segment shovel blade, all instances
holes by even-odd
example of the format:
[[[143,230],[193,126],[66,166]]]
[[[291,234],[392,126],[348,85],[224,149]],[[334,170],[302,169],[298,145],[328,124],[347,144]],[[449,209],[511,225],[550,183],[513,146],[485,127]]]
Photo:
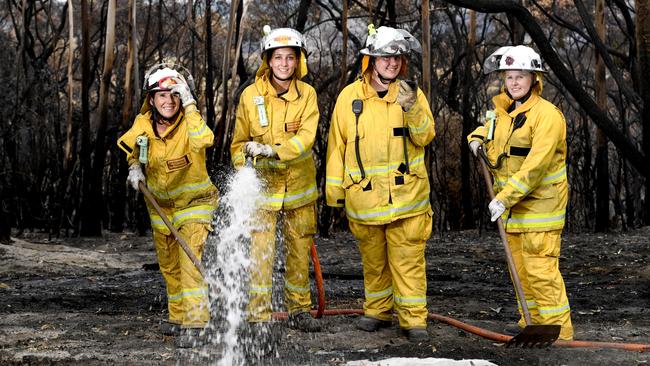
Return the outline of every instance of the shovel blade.
[[[513,347],[531,348],[536,347],[541,348],[548,347],[557,340],[559,335],[561,326],[559,325],[527,325],[519,334],[513,337],[506,343],[506,347],[515,346]]]

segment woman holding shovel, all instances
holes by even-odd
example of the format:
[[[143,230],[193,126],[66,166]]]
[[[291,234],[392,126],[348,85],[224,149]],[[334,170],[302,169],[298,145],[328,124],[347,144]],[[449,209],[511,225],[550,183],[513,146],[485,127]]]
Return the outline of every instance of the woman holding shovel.
[[[118,146],[126,153],[129,166],[128,182],[136,190],[142,190],[148,199],[147,203],[160,270],[166,282],[169,321],[160,323],[163,335],[179,336],[175,339],[177,347],[189,347],[206,342],[204,327],[209,320],[208,288],[204,281],[200,261],[206,239],[211,228],[212,217],[217,204],[217,190],[210,180],[206,168],[206,149],[213,144],[213,134],[201,117],[187,81],[178,70],[183,66],[160,64],[148,71],[144,83],[145,100],[131,128],[117,140]],[[188,72],[188,81],[193,82]]]
[[[469,146],[474,155],[480,154],[485,156],[494,180],[494,198],[488,205],[492,221],[502,218],[516,273],[520,280],[532,325],[561,325],[559,336],[561,340],[573,340],[573,330],[564,282],[559,270],[559,260],[562,230],[564,226],[568,192],[566,169],[566,124],[562,112],[554,105],[541,97],[543,72],[540,56],[528,46],[501,47],[489,57],[484,66],[486,72],[499,71],[504,84],[503,91],[492,99],[496,115],[468,136]],[[521,302],[519,306],[522,316],[517,326],[507,327],[506,332],[517,335],[527,324]]]

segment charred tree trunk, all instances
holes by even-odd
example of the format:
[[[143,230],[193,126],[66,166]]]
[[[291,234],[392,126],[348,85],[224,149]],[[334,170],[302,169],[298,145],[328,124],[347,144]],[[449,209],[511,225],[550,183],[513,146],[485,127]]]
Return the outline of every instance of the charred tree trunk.
[[[605,232],[609,230],[610,175],[609,171],[608,144],[607,139],[603,131],[597,127],[596,136],[596,215],[595,231],[600,232]],[[596,52],[595,79],[596,103],[607,111],[607,91],[605,83],[605,66],[601,56]],[[604,0],[597,0],[595,8],[595,23],[597,32],[602,41],[605,41]]]
[[[471,133],[475,118],[472,112],[472,105],[475,95],[472,91],[472,80],[474,80],[472,73],[474,62],[474,49],[476,42],[476,12],[472,10],[469,11],[470,19],[468,40],[466,47],[465,68],[463,76],[462,112],[463,122],[461,141],[461,190],[462,208],[460,220],[460,229],[469,229],[475,227],[473,212],[473,208],[472,189],[470,179],[471,171],[470,160],[470,152],[467,144],[463,139]]]
[[[346,86],[347,82],[347,69],[348,31],[348,0],[342,0],[341,21],[342,44],[341,55],[341,73],[338,85],[338,90],[339,92]]]
[[[310,5],[311,5],[311,0],[301,0],[298,7],[298,13],[296,21],[295,29],[300,32],[303,33],[308,18]],[[347,0],[343,0],[343,2],[347,3]]]
[[[230,69],[231,91],[228,99],[231,101],[228,106],[228,110],[223,133],[222,142],[219,146],[219,165],[229,165],[229,159],[230,155],[229,150],[230,140],[231,142],[230,136],[234,127],[235,111],[235,104],[237,88],[236,82],[240,63],[244,61],[241,60],[241,46],[243,39],[243,32],[240,31],[242,27],[248,5],[248,2],[243,2],[241,7],[238,8],[236,30],[235,37],[237,40],[235,48],[235,62]],[[243,81],[240,77],[239,82]]]
[[[431,98],[431,28],[430,21],[429,0],[422,0],[421,9],[422,35],[422,78],[421,87],[430,105],[432,103]]]
[[[214,130],[215,126],[215,105],[214,107],[215,98],[213,85],[214,83],[214,61],[212,55],[212,13],[211,8],[212,0],[206,0],[205,27],[206,34],[205,41],[206,73],[206,81],[205,79],[206,88],[205,92],[206,96],[206,123],[208,127]],[[218,142],[219,137],[218,130],[216,136]]]
[[[81,0],[81,22],[82,41],[81,64],[82,71],[81,90],[81,99],[82,111],[80,131],[81,135],[80,159],[81,171],[81,191],[80,202],[74,205],[74,207],[85,207],[81,209],[82,214],[78,214],[75,218],[76,225],[75,226],[76,234],[80,234],[91,233],[95,231],[95,227],[86,220],[83,214],[86,210],[93,209],[89,204],[91,188],[90,185],[92,180],[91,161],[90,130],[90,106],[89,93],[91,81],[90,70],[90,47],[91,41],[89,32],[90,22],[88,0]]]
[[[69,35],[67,72],[68,92],[67,118],[66,121],[66,138],[64,152],[64,157],[63,166],[65,171],[68,171],[73,161],[74,152],[73,135],[73,115],[74,93],[74,76],[73,72],[74,52],[76,47],[76,43],[74,35],[74,19],[73,4],[71,0],[68,0],[68,9],[69,13],[68,17],[69,25]]]
[[[65,222],[67,201],[66,196],[69,191],[70,181],[72,175],[74,163],[74,159],[76,155],[76,142],[74,125],[73,120],[74,109],[75,91],[74,71],[73,67],[75,56],[74,56],[77,46],[74,34],[74,9],[72,1],[68,1],[68,51],[67,70],[68,98],[66,122],[66,134],[64,148],[62,167],[62,174],[55,198],[58,206],[57,218],[57,222],[54,229],[58,235]]]
[[[106,140],[107,140],[106,132],[108,123],[108,101],[110,93],[110,82],[114,60],[115,26],[115,15],[116,9],[115,0],[108,0],[108,4],[106,20],[106,33],[103,69],[100,84],[99,104],[96,116],[97,124],[97,130],[94,145],[92,171],[90,178],[89,196],[85,197],[84,202],[81,208],[82,216],[81,236],[97,236],[101,235],[103,217],[105,209],[103,193],[103,183],[102,181],[107,148]]]
[[[637,48],[638,70],[639,90],[643,100],[643,105],[641,109],[641,118],[643,129],[643,139],[642,141],[644,156],[650,156],[650,80],[647,75],[650,75],[650,0],[636,0],[637,29],[636,40]],[[646,176],[645,183],[645,191],[644,214],[643,221],[645,225],[650,224],[650,177]]]
[[[230,69],[230,55],[232,51],[232,41],[235,33],[235,29],[238,23],[238,16],[239,0],[235,0],[231,2],[230,15],[230,19],[227,36],[225,44],[222,68],[222,105],[221,114],[216,126],[215,135],[215,149],[214,153],[218,164],[222,163],[221,159],[223,158],[223,150],[228,148],[224,145],[226,129],[226,121],[228,117],[229,104],[233,102],[229,100],[228,96],[229,94],[228,89],[229,77],[228,72]]]
[[[397,20],[396,7],[395,0],[386,0],[386,10],[388,14],[388,25],[392,27],[396,27],[397,25]]]
[[[132,1],[132,11],[131,9],[132,16],[130,19],[132,25],[131,26],[130,40],[133,48],[133,65],[134,93],[134,105],[133,112],[138,111],[140,106],[139,105],[141,97],[141,90],[140,67],[138,53],[138,45],[137,14],[137,1]]]
[[[164,32],[163,25],[167,23],[163,20],[167,18],[163,14],[163,7],[164,0],[159,0],[157,5],[158,5],[157,11],[158,17],[156,24],[157,24],[156,38],[157,38],[156,44],[158,56],[158,62],[163,62],[163,58],[164,56],[163,51],[164,37],[165,33]],[[210,13],[210,4],[206,3],[206,13]]]
[[[196,65],[195,61],[196,55],[195,44],[196,39],[195,32],[190,32],[190,71],[192,75],[196,75]],[[194,4],[193,0],[188,0],[188,9],[190,13],[189,17],[190,19],[191,25],[190,25],[192,29],[196,29],[196,13],[194,9]]]
[[[110,230],[113,232],[122,232],[125,221],[126,192],[127,163],[121,151],[110,144],[115,152],[111,157],[111,169],[114,173],[110,175],[111,186],[110,215]],[[118,130],[118,136],[129,130],[133,117],[133,84],[137,89],[137,81],[134,82],[134,77],[133,73],[137,54],[134,38],[129,37],[127,41],[128,55],[125,69],[124,96],[120,124]],[[136,0],[129,0],[128,6],[129,30],[128,34],[132,34],[135,26],[136,9],[133,5]],[[113,140],[109,139],[109,143]]]

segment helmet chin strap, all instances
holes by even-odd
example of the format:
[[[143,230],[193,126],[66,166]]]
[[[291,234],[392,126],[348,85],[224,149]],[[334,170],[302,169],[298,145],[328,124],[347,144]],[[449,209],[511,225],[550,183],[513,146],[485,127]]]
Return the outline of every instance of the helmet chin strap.
[[[381,84],[386,85],[390,84],[390,83],[395,81],[398,78],[386,78],[381,75],[375,68],[374,70],[377,76],[378,80]]]

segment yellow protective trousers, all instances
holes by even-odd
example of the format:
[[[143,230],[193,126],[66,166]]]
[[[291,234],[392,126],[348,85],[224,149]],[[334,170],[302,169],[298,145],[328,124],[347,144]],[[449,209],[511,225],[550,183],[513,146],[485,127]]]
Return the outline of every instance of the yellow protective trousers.
[[[359,241],[359,246],[363,267],[365,295],[364,312],[366,316],[382,320],[392,320],[392,313],[393,307],[398,315],[400,327],[404,329],[419,328],[426,328],[426,324],[428,312],[426,306],[426,273],[424,253],[426,241],[431,234],[432,217],[430,211],[419,215],[397,220],[391,223],[382,225],[365,225],[357,222],[349,221],[350,230]]]
[[[154,230],[153,236],[161,272],[166,282],[169,317],[169,322],[180,325],[184,328],[203,328],[210,319],[208,296],[208,288],[198,270],[189,258],[173,235],[166,235]],[[206,239],[209,232],[207,224],[194,222],[182,225],[178,231],[199,260],[201,259]]]
[[[538,232],[511,233],[507,234],[509,244],[518,274],[520,278],[533,324],[542,324],[546,325],[555,324],[561,325],[560,340],[573,340],[573,328],[570,315],[570,308],[563,279],[559,269],[559,260],[561,241],[561,230],[554,231]],[[519,326],[523,328],[526,324],[519,304],[520,315]]]
[[[285,284],[284,289],[285,301],[289,314],[309,311],[311,307],[311,300],[309,276],[309,261],[310,251],[316,229],[316,219],[315,202],[294,209],[277,211],[259,210],[258,217],[259,229],[252,232],[251,250],[250,254],[251,262],[248,314],[248,322],[270,321],[272,313],[272,283],[276,238],[276,227],[279,213],[284,215],[284,223],[282,229],[286,251]]]

